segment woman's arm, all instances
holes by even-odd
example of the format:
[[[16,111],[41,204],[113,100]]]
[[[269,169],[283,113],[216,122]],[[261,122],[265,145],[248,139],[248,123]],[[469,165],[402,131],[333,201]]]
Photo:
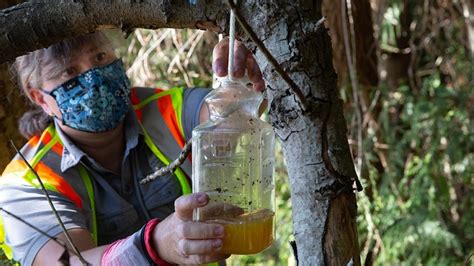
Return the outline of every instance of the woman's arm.
[[[210,198],[204,193],[195,193],[186,196],[182,196],[175,201],[175,212],[160,223],[150,232],[150,246],[155,254],[150,254],[137,243],[137,237],[141,237],[141,232],[135,233],[124,241],[120,241],[115,251],[113,247],[108,249],[109,245],[95,247],[89,231],[82,229],[72,229],[68,231],[76,246],[86,261],[93,265],[100,265],[102,260],[117,262],[121,265],[132,265],[130,258],[137,258],[145,260],[149,257],[159,256],[163,260],[171,263],[182,264],[200,264],[220,261],[230,256],[217,253],[222,247],[222,238],[224,234],[224,229],[222,225],[216,224],[192,222],[192,214],[194,209],[208,204]],[[64,250],[62,246],[51,240],[40,249],[32,265],[56,265]],[[71,256],[70,265],[82,265],[79,259],[75,256]],[[67,243],[63,233],[57,236],[62,242]],[[107,253],[104,258],[104,252],[107,248]]]
[[[101,259],[103,252],[107,246],[96,247],[92,239],[90,232],[84,229],[72,229],[67,231],[72,238],[75,245],[81,253],[85,260],[92,265],[100,265]],[[62,246],[50,239],[40,250],[34,260],[33,266],[42,265],[57,265],[58,261],[62,254],[64,250]],[[71,256],[70,261],[70,265],[83,265],[80,261],[77,256],[73,256],[70,252]],[[60,233],[57,237],[62,243],[67,243],[64,233]],[[69,246],[70,250],[72,248]]]

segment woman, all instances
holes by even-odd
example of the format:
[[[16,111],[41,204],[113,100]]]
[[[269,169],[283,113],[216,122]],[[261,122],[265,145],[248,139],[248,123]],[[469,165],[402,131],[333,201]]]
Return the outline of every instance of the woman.
[[[15,65],[25,95],[43,111],[40,115],[27,115],[20,127],[24,133],[33,137],[21,150],[46,184],[54,204],[75,244],[87,262],[96,265],[190,264],[216,262],[229,256],[218,254],[224,233],[223,225],[192,222],[192,213],[195,208],[205,206],[208,202],[207,194],[199,193],[180,196],[189,192],[190,163],[186,163],[174,173],[144,185],[139,185],[139,180],[176,157],[186,140],[190,138],[192,128],[207,118],[207,109],[202,103],[207,89],[174,89],[166,91],[141,88],[131,89],[121,62],[115,55],[109,41],[102,33],[98,32],[59,43],[18,58]],[[65,237],[34,177],[17,155],[1,175],[0,206],[66,243]],[[64,250],[60,245],[15,219],[2,213],[6,248],[11,248],[15,259],[23,265],[55,265]],[[256,90],[263,90],[264,84],[256,62],[239,42],[235,54],[235,77],[242,77],[246,70]],[[226,76],[228,40],[224,39],[214,49],[213,69],[220,76]],[[71,259],[72,264],[81,263],[74,255]]]

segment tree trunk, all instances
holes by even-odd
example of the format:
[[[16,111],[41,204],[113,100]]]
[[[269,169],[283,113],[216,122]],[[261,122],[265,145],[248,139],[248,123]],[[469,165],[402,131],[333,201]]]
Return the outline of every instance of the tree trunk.
[[[341,102],[338,97],[337,78],[333,68],[330,38],[321,21],[321,1],[292,1],[276,1],[260,1],[254,4],[247,3],[239,8],[241,12],[260,38],[303,92],[309,104],[308,110],[304,111],[287,85],[268,62],[261,52],[254,49],[257,61],[260,65],[267,84],[267,94],[271,101],[270,114],[272,124],[282,144],[290,180],[293,210],[293,220],[297,249],[298,259],[301,265],[345,265],[351,262],[359,266],[359,256],[356,225],[356,202],[352,184],[357,179],[346,137],[346,126],[342,111]]]
[[[343,18],[347,27],[348,36],[350,44],[355,43],[355,52],[351,46],[349,50],[355,57],[358,81],[361,84],[369,87],[378,85],[378,69],[377,42],[375,39],[372,18],[372,10],[370,6],[369,0],[351,0],[351,10],[353,21],[352,24],[349,19],[349,12],[346,12],[346,17],[343,17],[342,8],[347,9],[346,4],[346,0],[323,0],[323,15],[326,17],[329,27],[333,50],[333,62],[341,85],[348,84],[349,77],[347,60],[344,42],[344,29]],[[351,34],[350,27],[353,27],[355,36]]]
[[[347,141],[345,121],[342,112],[341,102],[338,97],[337,78],[333,68],[330,38],[321,21],[321,0],[307,0],[291,1],[264,0],[258,1],[240,1],[239,10],[277,60],[301,89],[309,105],[304,111],[287,85],[271,66],[259,50],[253,49],[267,83],[267,93],[271,103],[270,116],[276,133],[281,140],[288,169],[292,194],[294,227],[300,265],[345,265],[352,262],[356,265],[360,264],[357,238],[356,219],[357,207],[353,187],[357,179]],[[24,4],[7,12],[0,13],[0,60],[11,59],[15,56],[50,44],[65,37],[71,37],[94,30],[104,25],[111,25],[127,30],[136,27],[154,28],[159,27],[202,27],[222,30],[226,22],[227,7],[219,1],[201,1],[196,5],[187,4],[182,1],[125,1],[110,3],[106,1],[84,1],[74,0],[51,4],[47,7],[32,1],[29,7]],[[24,29],[33,41],[26,40],[23,33],[7,34],[7,40],[2,40],[3,32],[14,29],[11,23],[3,24],[2,20],[6,15],[15,18],[14,13],[24,20],[16,29]],[[77,16],[65,21],[66,16],[52,17],[51,8],[65,12],[78,12]],[[246,44],[252,48],[252,43],[246,38]],[[15,44],[25,43],[15,50]],[[33,20],[35,27],[28,29]],[[8,44],[8,48],[2,47],[2,43]],[[160,5],[166,8],[156,10]],[[77,20],[83,15],[84,21]],[[10,49],[12,54],[4,53]],[[66,7],[75,9],[70,11]]]

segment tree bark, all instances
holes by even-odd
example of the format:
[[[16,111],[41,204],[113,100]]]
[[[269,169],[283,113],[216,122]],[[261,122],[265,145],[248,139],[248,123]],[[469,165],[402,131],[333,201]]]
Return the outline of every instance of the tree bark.
[[[346,126],[342,111],[341,102],[338,97],[337,78],[333,68],[330,38],[321,21],[321,1],[278,1],[260,1],[241,5],[240,10],[260,38],[303,92],[310,105],[308,111],[304,112],[289,87],[276,72],[260,51],[253,49],[257,61],[261,68],[267,84],[267,93],[271,102],[270,113],[271,121],[277,135],[282,143],[290,180],[293,210],[293,220],[297,249],[298,259],[301,265],[345,265],[352,261],[356,265],[360,265],[356,226],[356,200],[352,189],[356,176],[346,136]],[[247,41],[248,46],[252,46],[251,42]]]
[[[372,10],[370,6],[369,0],[351,0],[352,8],[353,25],[355,36],[349,35],[350,43],[355,42],[355,51],[350,47],[352,54],[355,54],[357,74],[358,79],[360,84],[370,87],[378,85],[378,69],[377,42],[375,39],[372,18]],[[329,26],[333,50],[333,62],[341,84],[347,84],[349,79],[346,54],[344,45],[343,26],[342,20],[345,18],[347,27],[351,27],[348,15],[343,19],[341,9],[347,5],[342,6],[342,0],[323,0],[323,14],[326,18]]]
[[[252,43],[244,37],[245,44],[252,49],[265,77],[268,97],[271,102],[270,114],[273,127],[282,144],[289,174],[293,206],[293,221],[299,261],[301,265],[345,265],[351,262],[360,265],[357,239],[356,220],[357,207],[353,187],[356,176],[346,136],[347,131],[337,88],[337,78],[332,63],[331,40],[321,21],[321,0],[279,1],[275,0],[241,1],[239,9],[258,36],[300,88],[309,104],[309,108],[303,110],[288,86],[270,65],[261,52],[253,47]],[[163,27],[199,27],[224,29],[228,8],[219,1],[201,1],[195,6],[178,0],[176,5],[167,1],[153,1],[116,2],[112,5],[107,1],[71,1],[56,3],[26,3],[0,13],[0,25],[5,25],[0,30],[0,56],[4,60],[50,44],[58,40],[92,31],[105,25],[118,27],[125,31],[138,27],[152,28]],[[5,16],[11,19],[22,17],[14,32],[12,23],[6,21]],[[25,36],[30,36],[31,42]]]

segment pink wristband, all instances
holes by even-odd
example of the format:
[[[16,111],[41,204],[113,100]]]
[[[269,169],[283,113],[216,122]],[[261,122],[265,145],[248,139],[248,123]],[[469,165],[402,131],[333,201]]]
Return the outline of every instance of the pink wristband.
[[[153,261],[156,264],[160,266],[167,266],[172,265],[159,257],[157,252],[153,246],[153,230],[154,230],[156,226],[160,221],[160,220],[156,218],[151,220],[146,224],[144,234],[144,241],[147,253]]]

